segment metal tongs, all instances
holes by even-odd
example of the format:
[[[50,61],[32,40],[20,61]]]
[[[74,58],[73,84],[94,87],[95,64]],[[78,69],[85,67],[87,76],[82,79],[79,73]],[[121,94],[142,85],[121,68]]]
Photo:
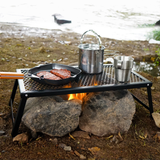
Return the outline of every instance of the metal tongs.
[[[24,74],[15,72],[0,72],[0,79],[23,79],[24,78]]]

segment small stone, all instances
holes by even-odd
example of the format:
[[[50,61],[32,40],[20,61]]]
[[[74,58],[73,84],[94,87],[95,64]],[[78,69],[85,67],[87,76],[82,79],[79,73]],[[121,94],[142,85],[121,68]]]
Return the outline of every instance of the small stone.
[[[64,149],[66,151],[71,151],[71,146],[65,146]]]
[[[160,132],[157,132],[156,135],[157,138],[160,142]]]
[[[31,131],[31,135],[33,139],[36,139],[38,136],[37,132],[33,131]]]
[[[59,147],[60,147],[64,149],[64,148],[66,145],[67,144],[61,143],[60,142]]]
[[[80,159],[86,159],[86,157],[84,155],[80,154]]]
[[[58,139],[57,138],[51,139],[50,137],[49,141],[50,141],[55,145],[59,144],[58,143]]]
[[[155,90],[155,86],[154,88],[152,85],[151,90]]]
[[[29,137],[28,137],[27,133],[21,133],[23,134],[18,134],[17,136],[13,138],[13,142],[17,142],[16,141],[20,143],[28,143],[28,141]]]
[[[70,41],[64,41],[65,44],[70,45],[73,43]]]
[[[4,116],[6,114],[4,113],[0,113],[0,117]]]
[[[0,132],[0,136],[4,135],[5,133],[5,131],[1,130]]]
[[[112,139],[109,141],[112,143],[118,144],[119,142],[118,138],[116,138],[118,137],[114,135]]]
[[[160,114],[156,112],[153,112],[152,115],[153,118],[157,127],[160,128]]]
[[[77,131],[73,132],[72,136],[75,137],[81,138],[90,139],[90,135],[89,137],[88,132],[80,131]]]

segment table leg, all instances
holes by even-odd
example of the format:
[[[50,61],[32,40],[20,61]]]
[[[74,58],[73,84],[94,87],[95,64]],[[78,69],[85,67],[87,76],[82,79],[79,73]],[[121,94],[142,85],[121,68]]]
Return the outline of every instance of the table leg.
[[[12,134],[11,132],[12,136],[13,137],[14,137],[18,134],[19,126],[21,122],[21,119],[23,115],[24,108],[26,103],[27,97],[21,97],[21,98],[19,106],[16,117],[15,121],[13,125]]]
[[[18,80],[16,79],[14,84],[12,92],[9,103],[9,105],[10,107],[12,102],[13,103],[16,92],[18,84]]]
[[[149,87],[151,86],[147,87],[148,96],[149,108],[150,114],[154,113],[153,112],[153,108],[152,99],[151,91],[151,87]],[[152,115],[151,116],[152,118]]]

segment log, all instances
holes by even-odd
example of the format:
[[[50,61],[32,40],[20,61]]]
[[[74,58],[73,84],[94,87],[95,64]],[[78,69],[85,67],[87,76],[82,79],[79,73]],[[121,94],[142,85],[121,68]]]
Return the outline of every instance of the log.
[[[69,20],[64,17],[60,14],[54,14],[53,17],[54,15],[54,19],[56,23],[60,25],[60,24],[71,23],[71,20]]]

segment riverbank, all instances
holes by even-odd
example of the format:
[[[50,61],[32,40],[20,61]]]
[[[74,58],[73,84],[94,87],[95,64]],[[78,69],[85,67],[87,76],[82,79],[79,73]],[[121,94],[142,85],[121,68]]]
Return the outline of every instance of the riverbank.
[[[75,151],[83,155],[88,159],[152,159],[156,160],[160,159],[159,145],[160,141],[155,137],[159,131],[154,122],[150,117],[148,111],[138,103],[136,103],[136,112],[131,127],[127,133],[123,135],[121,135],[123,140],[118,143],[111,141],[111,138],[105,137],[99,137],[90,135],[90,139],[80,138],[72,139],[69,134],[61,138],[45,136],[40,133],[38,139],[29,139],[28,144],[19,144],[12,141],[11,133],[12,125],[10,111],[8,104],[14,82],[14,80],[7,79],[9,80],[0,79],[0,131],[4,131],[4,135],[0,135],[0,159],[80,159],[75,153]],[[51,63],[57,63],[69,65],[78,63],[78,46],[80,41],[81,35],[76,33],[67,32],[63,32],[59,30],[48,30],[33,28],[13,26],[1,26],[0,41],[0,71],[15,72],[17,68],[31,68],[40,64]],[[160,48],[160,44],[151,44],[147,41],[124,41],[111,39],[102,37],[102,43],[105,47],[104,57],[105,63],[108,63],[106,59],[117,55],[130,55],[134,57],[135,61],[154,61],[156,56],[156,51]],[[152,95],[154,111],[159,112],[160,108],[160,87],[159,83],[160,83],[159,77],[154,77],[144,73],[139,73],[153,82]],[[142,88],[143,89],[137,89],[131,90],[135,95],[148,104],[147,93],[146,89]],[[16,95],[13,110],[16,114],[20,99],[19,95]],[[60,142],[72,147],[72,151],[65,151],[59,146]],[[95,37],[90,36],[84,40],[92,43],[96,41]],[[26,128],[22,125],[20,129],[20,133],[27,132]],[[89,149],[97,146],[96,154],[92,153]],[[53,143],[53,138],[57,138],[57,142]]]

